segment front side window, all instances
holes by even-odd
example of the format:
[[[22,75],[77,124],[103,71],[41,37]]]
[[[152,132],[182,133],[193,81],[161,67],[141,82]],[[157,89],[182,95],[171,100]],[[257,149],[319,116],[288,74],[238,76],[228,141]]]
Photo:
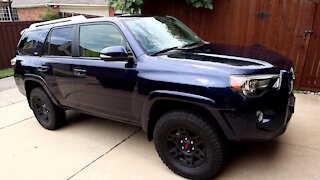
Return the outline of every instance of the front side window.
[[[52,30],[46,43],[46,45],[44,54],[46,55],[59,56],[72,56],[72,41],[74,32],[73,27],[65,27],[67,28],[62,28],[54,29]]]
[[[152,17],[130,18],[123,20],[132,33],[139,42],[146,52],[150,54],[159,52],[163,51],[167,49],[184,47],[185,46],[201,42],[201,39],[196,36],[189,28],[179,21],[173,18],[167,17],[159,17]]]
[[[107,47],[116,46],[125,46],[125,42],[120,32],[119,32],[117,28],[112,25],[102,24],[98,25],[86,25],[80,26],[80,46],[79,48],[81,57],[99,57],[100,55],[100,51],[105,48]]]

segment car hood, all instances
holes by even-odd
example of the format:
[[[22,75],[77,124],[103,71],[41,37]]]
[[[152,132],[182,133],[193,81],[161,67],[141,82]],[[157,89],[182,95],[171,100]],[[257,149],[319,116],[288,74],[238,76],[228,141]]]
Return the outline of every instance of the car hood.
[[[176,58],[186,60],[192,60],[205,61],[223,64],[231,66],[244,67],[258,67],[262,68],[267,67],[272,67],[272,66],[288,70],[293,66],[292,62],[281,55],[264,47],[260,46],[245,46],[231,45],[210,43],[206,43],[196,47],[185,49],[180,49],[169,53],[166,55],[170,58]]]

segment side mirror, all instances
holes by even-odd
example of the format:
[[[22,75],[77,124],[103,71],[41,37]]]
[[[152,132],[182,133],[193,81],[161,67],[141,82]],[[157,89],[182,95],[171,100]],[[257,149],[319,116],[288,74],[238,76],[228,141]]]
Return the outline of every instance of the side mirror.
[[[103,59],[117,59],[128,58],[128,54],[126,49],[122,46],[110,46],[112,47],[108,47],[101,50],[100,54],[100,58]]]

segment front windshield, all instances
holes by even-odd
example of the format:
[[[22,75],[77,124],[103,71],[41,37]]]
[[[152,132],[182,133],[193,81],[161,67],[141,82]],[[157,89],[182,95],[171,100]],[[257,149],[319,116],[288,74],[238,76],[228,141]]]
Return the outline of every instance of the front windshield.
[[[130,18],[123,20],[138,41],[148,54],[151,54],[167,50],[174,48],[178,48],[195,43],[201,40],[187,27],[181,22],[169,17],[143,17],[139,18]]]

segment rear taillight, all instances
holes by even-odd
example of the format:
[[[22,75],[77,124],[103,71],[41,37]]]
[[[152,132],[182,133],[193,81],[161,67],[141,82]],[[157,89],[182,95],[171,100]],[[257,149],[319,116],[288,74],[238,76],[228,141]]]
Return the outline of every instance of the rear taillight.
[[[16,64],[16,57],[15,57],[11,59],[11,66],[15,66]]]

